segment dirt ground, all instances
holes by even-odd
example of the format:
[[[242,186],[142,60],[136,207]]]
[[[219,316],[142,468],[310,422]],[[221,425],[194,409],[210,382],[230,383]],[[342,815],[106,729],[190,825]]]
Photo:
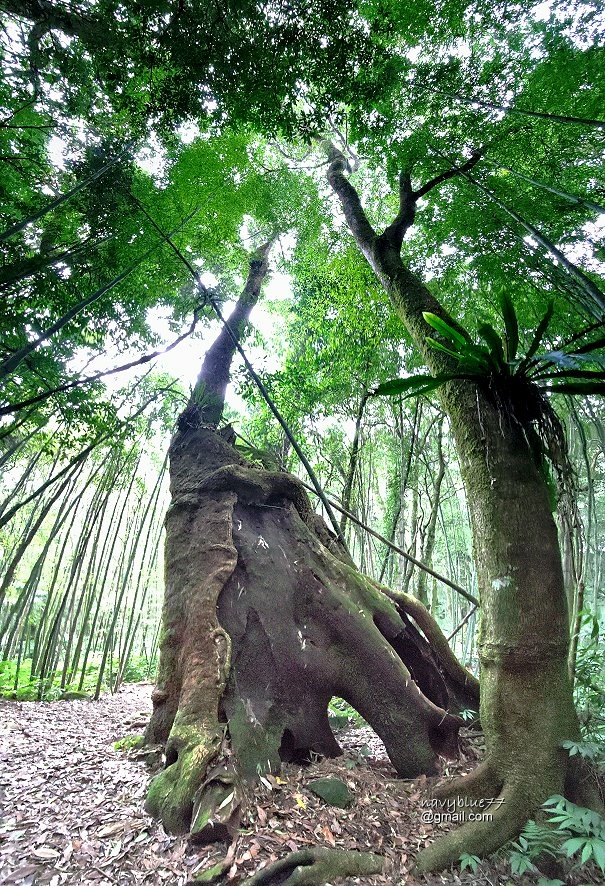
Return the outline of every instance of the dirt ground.
[[[224,883],[239,884],[259,868],[295,850],[319,845],[379,852],[388,859],[384,875],[364,878],[364,886],[383,884],[481,884],[497,886],[536,882],[535,876],[512,877],[505,862],[488,862],[476,873],[455,871],[418,879],[409,874],[416,851],[443,831],[441,826],[427,820],[425,777],[412,781],[399,781],[377,737],[368,729],[352,729],[337,735],[345,753],[336,760],[319,760],[306,767],[287,765],[278,779],[269,777],[257,790],[234,843],[197,846],[182,837],[170,836],[142,810],[150,773],[136,753],[114,749],[114,742],[129,735],[140,735],[149,716],[151,684],[131,684],[123,687],[118,694],[97,701],[20,702],[0,700],[0,884],[19,886],[95,884],[101,886],[144,884],[183,886],[230,854]],[[334,775],[346,782],[355,799],[348,809],[330,807],[305,787],[311,779]],[[474,766],[478,753],[475,743],[466,742],[463,759],[446,770],[459,772]],[[357,878],[345,882],[360,884]]]

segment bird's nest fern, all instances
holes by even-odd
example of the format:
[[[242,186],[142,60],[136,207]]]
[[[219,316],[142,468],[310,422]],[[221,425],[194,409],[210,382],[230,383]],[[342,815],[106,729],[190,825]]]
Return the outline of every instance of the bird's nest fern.
[[[553,315],[553,302],[549,305],[524,354],[519,353],[520,340],[518,319],[512,300],[504,293],[500,299],[505,332],[501,335],[490,323],[483,323],[477,328],[481,343],[475,342],[468,331],[459,325],[455,326],[434,314],[426,312],[423,316],[427,324],[440,337],[426,336],[429,346],[447,357],[453,369],[435,375],[421,374],[391,380],[380,385],[373,391],[374,395],[411,397],[428,394],[449,381],[465,379],[481,386],[504,419],[521,427],[537,463],[547,480],[551,477],[548,466],[552,467],[559,494],[559,505],[575,523],[575,483],[563,426],[553,406],[549,395],[553,393],[572,395],[596,395],[605,393],[605,337],[597,335],[605,324],[602,320],[581,331],[555,350],[542,350],[542,346]]]

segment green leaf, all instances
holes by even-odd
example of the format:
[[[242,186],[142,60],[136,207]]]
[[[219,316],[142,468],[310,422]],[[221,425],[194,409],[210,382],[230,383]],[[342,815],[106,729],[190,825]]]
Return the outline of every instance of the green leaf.
[[[564,393],[574,395],[605,395],[605,381],[599,382],[588,382],[566,383],[543,386],[543,390],[545,390],[556,393]]]
[[[599,838],[595,838],[592,844],[593,852],[593,856],[596,863],[603,872],[605,872],[605,841]]]
[[[459,352],[453,350],[447,347],[438,341],[431,337],[427,337],[426,341],[429,346],[434,349],[444,353],[458,361],[460,361],[465,355]]]
[[[596,340],[588,343],[577,349],[572,353],[580,355],[590,353],[595,350],[605,347],[605,337]]]
[[[461,372],[467,372],[473,375],[482,376],[489,374],[491,368],[491,364],[487,356],[482,354],[480,356],[467,354],[459,360],[459,368]]]
[[[551,364],[559,367],[568,368],[574,368],[578,365],[574,355],[567,354],[560,350],[556,351],[550,351],[543,354],[538,358],[539,364]]]
[[[459,858],[461,871],[463,871],[468,868],[474,873],[477,873],[481,861],[478,856],[466,853],[462,853]]]
[[[226,867],[224,862],[220,862],[212,867],[195,875],[193,879],[197,882],[209,884],[215,883],[221,878],[225,871]]]
[[[605,381],[605,375],[601,372],[589,370],[569,369],[562,369],[555,372],[539,372],[533,377],[536,379],[547,379],[570,378],[591,379]]]
[[[506,330],[506,358],[507,362],[512,362],[516,357],[518,349],[519,339],[519,333],[517,317],[513,302],[507,292],[502,291],[500,297],[500,303]]]
[[[586,836],[581,837],[574,837],[567,840],[562,844],[562,848],[566,851],[568,857],[571,857],[573,855],[586,844],[587,840]]]
[[[413,391],[417,388],[434,381],[435,377],[429,374],[421,374],[404,378],[399,378],[390,380],[379,385],[372,391],[371,396],[393,395],[398,394],[412,390]]]
[[[552,299],[548,305],[547,310],[543,318],[537,328],[532,341],[519,368],[519,372],[524,372],[527,366],[537,352],[554,313],[554,302]]]
[[[423,312],[423,317],[427,323],[429,325],[443,336],[458,345],[462,349],[472,341],[469,333],[464,330],[459,331],[451,326],[440,317],[430,312]]]
[[[553,795],[546,800],[545,802],[541,805],[545,807],[556,806],[558,807],[564,805],[566,802],[565,798],[561,795]]]
[[[486,342],[490,350],[490,355],[494,365],[497,370],[502,371],[506,366],[506,361],[501,337],[493,327],[487,323],[483,323],[478,328],[478,333]]]
[[[509,858],[512,872],[520,875],[534,869],[534,867],[529,856],[522,852],[511,852]]]
[[[457,378],[458,374],[444,374],[446,373],[435,376],[427,374],[422,374],[402,379],[393,379],[378,385],[376,389],[372,392],[372,396],[393,396],[403,394],[407,394],[407,396],[419,396],[434,390],[447,381]]]

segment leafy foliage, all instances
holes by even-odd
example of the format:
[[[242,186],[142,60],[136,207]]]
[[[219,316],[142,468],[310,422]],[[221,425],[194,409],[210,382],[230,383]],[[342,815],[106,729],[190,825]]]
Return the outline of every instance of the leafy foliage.
[[[604,642],[598,619],[589,611],[584,610],[580,615],[580,641],[576,660],[575,673],[574,696],[581,720],[584,735],[586,739],[583,743],[570,744],[569,749],[570,754],[579,754],[593,762],[605,759],[605,723],[602,716],[603,705],[605,700],[605,685],[603,685],[602,666],[604,650]]]
[[[481,863],[481,859],[477,856],[466,853],[462,853],[460,856],[460,867],[462,871],[467,870],[472,871],[475,875],[478,871]]]
[[[436,376],[422,375],[405,379],[396,379],[378,386],[373,393],[379,395],[404,393],[408,396],[423,394],[453,379],[467,379],[486,382],[497,394],[520,418],[523,414],[519,408],[522,396],[531,393],[530,383],[539,384],[543,390],[571,394],[605,394],[605,356],[602,352],[605,345],[605,338],[590,339],[590,334],[603,325],[599,323],[590,327],[583,333],[575,334],[569,342],[561,344],[558,349],[538,353],[552,319],[554,305],[550,303],[523,356],[518,356],[519,338],[519,325],[514,306],[509,296],[502,294],[501,307],[505,330],[502,335],[488,322],[478,325],[478,333],[484,344],[475,343],[466,329],[454,326],[432,313],[424,312],[425,322],[442,336],[440,340],[427,336],[430,347],[454,360],[454,371]],[[590,340],[581,343],[584,336]]]
[[[508,845],[508,856],[513,873],[520,875],[537,871],[534,862],[542,856],[546,855],[559,860],[574,858],[576,868],[593,861],[601,871],[605,873],[605,822],[597,812],[577,806],[561,796],[555,795],[543,803],[547,824],[538,824],[532,820],[528,822],[517,840]],[[553,882],[542,878],[541,882],[544,886]]]
[[[555,350],[540,351],[553,316],[554,305],[551,301],[524,354],[519,355],[519,324],[514,305],[508,294],[502,292],[500,302],[505,331],[501,335],[490,323],[484,322],[478,326],[478,334],[484,343],[476,343],[467,330],[429,312],[423,314],[426,323],[440,335],[439,340],[427,335],[427,344],[448,359],[453,370],[436,375],[420,374],[383,383],[372,392],[377,396],[415,396],[424,395],[453,380],[469,380],[481,385],[507,420],[515,422],[524,429],[540,468],[544,471],[545,458],[549,459],[556,472],[562,492],[574,502],[574,482],[562,425],[545,393],[549,392],[582,395],[605,394],[605,339],[591,336],[604,325],[599,322],[574,335]]]

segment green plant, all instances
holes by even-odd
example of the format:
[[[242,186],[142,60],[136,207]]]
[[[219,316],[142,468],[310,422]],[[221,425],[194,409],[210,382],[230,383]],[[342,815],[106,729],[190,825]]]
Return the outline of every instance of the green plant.
[[[356,728],[367,725],[366,721],[362,718],[358,712],[343,699],[335,697],[333,697],[328,704],[328,715],[331,722],[336,728],[344,728],[347,724]]]
[[[144,744],[144,736],[129,735],[115,742],[113,746],[117,750],[131,750],[141,748]]]
[[[472,873],[476,874],[479,868],[481,861],[479,857],[475,855],[471,855],[467,853],[462,853],[459,858],[461,871],[468,869],[472,871]]]
[[[569,740],[561,741],[561,747],[568,750],[569,756],[579,755],[585,759],[594,762],[600,759],[602,755],[602,751],[598,744],[594,742],[583,741],[581,742],[574,742]]]
[[[459,325],[455,327],[433,313],[423,312],[424,321],[441,336],[439,340],[429,336],[425,339],[432,349],[446,355],[454,365],[452,370],[435,375],[423,374],[391,380],[381,384],[372,392],[372,396],[420,396],[431,392],[449,381],[467,379],[481,385],[502,414],[522,427],[550,489],[554,508],[556,492],[545,463],[547,459],[555,470],[560,487],[574,501],[573,471],[569,462],[562,425],[547,397],[548,392],[575,395],[605,394],[605,336],[590,340],[591,334],[605,325],[603,319],[574,335],[556,349],[539,352],[553,316],[554,306],[550,303],[524,354],[519,354],[519,324],[513,302],[508,294],[501,293],[500,304],[505,331],[502,335],[488,322],[481,323],[476,330],[483,343],[474,342],[469,332]]]
[[[124,669],[122,677],[124,683],[130,683],[142,681],[147,679],[150,669],[152,663],[155,670],[155,664],[150,662],[146,656],[142,655],[131,655]]]
[[[599,622],[591,611],[581,611],[580,636],[575,665],[574,697],[579,714],[584,736],[587,742],[595,747],[594,759],[605,756],[605,720],[601,714],[605,701],[605,686],[602,681],[602,665],[605,648]]]
[[[433,313],[423,312],[424,319],[441,337],[441,341],[431,337],[426,339],[431,347],[453,359],[456,365],[453,371],[437,375],[418,375],[403,379],[395,379],[379,385],[374,391],[374,395],[419,395],[435,389],[447,381],[462,378],[489,382],[504,399],[515,402],[510,404],[518,412],[520,408],[521,394],[528,391],[527,384],[532,383],[543,390],[569,394],[605,394],[605,356],[596,352],[605,348],[605,336],[578,346],[578,342],[605,324],[604,320],[575,335],[557,349],[538,353],[553,316],[554,308],[551,301],[542,320],[539,324],[524,355],[519,356],[519,325],[513,302],[507,294],[503,292],[500,301],[505,330],[503,336],[488,322],[479,325],[477,331],[484,344],[476,344],[467,330],[459,326],[455,327]],[[535,392],[525,408],[533,415]]]
[[[534,860],[541,856],[548,855],[554,858],[557,854],[558,842],[552,828],[538,824],[533,820],[529,820],[516,841],[510,843],[508,856],[512,872],[519,875],[536,871]]]
[[[549,821],[557,826],[558,831],[566,837],[561,847],[570,858],[580,853],[580,864],[584,864],[591,860],[595,862],[602,872],[605,873],[605,820],[597,813],[592,810],[577,806],[561,796],[553,796],[542,805],[549,810]]]
[[[597,813],[592,810],[577,806],[558,794],[542,803],[547,824],[539,824],[532,820],[528,821],[517,840],[507,845],[508,857],[513,873],[519,875],[536,871],[535,861],[540,857],[546,855],[561,861],[575,858],[575,868],[593,861],[605,874],[605,820]],[[563,886],[562,881],[541,878],[539,886]]]
[[[80,690],[86,693],[94,692],[99,673],[99,661],[93,661],[86,666],[82,688],[76,679],[61,686],[62,668],[46,675],[42,688],[38,676],[31,674],[31,659],[24,659],[20,663],[17,671],[17,660],[6,660],[0,663],[0,697],[15,699],[21,701],[32,701],[36,700],[53,701]],[[131,656],[124,670],[123,679],[125,683],[139,682],[148,678],[151,666],[155,667],[155,662],[150,662],[146,656]],[[107,689],[111,689],[112,677],[107,672],[102,685]],[[115,667],[119,667],[119,662],[115,662]]]

